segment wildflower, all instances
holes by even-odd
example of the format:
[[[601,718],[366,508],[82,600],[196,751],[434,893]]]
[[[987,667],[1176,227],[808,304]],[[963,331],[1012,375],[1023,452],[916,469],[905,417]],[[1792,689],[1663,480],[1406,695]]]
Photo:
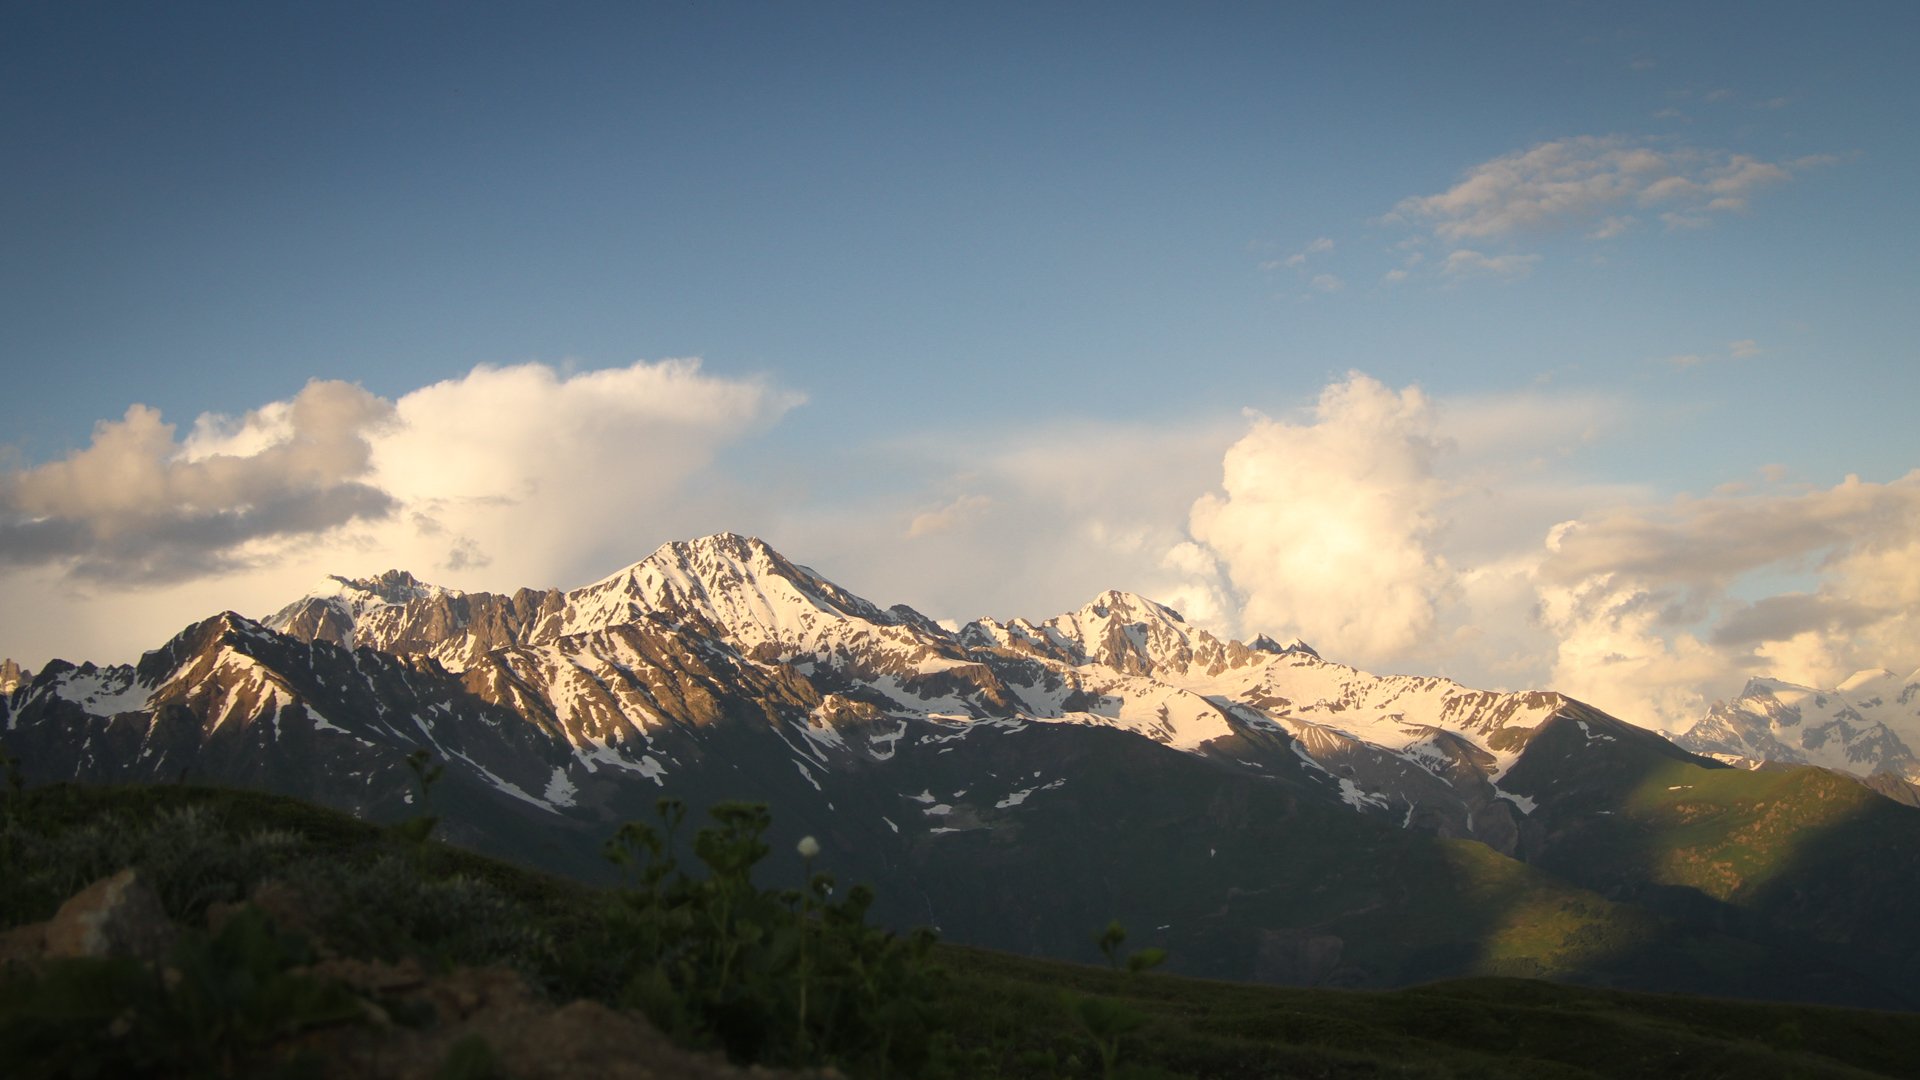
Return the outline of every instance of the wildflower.
[[[798,854],[804,859],[810,859],[818,855],[822,849],[814,836],[808,835],[801,838],[796,847]]]

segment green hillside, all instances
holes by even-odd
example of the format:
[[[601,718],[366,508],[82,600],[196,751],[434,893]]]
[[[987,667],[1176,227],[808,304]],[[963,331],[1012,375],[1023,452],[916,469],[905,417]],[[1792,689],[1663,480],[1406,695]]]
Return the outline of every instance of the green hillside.
[[[1290,990],[1123,970],[1143,934],[1110,950],[1119,970],[946,946],[925,949],[866,926],[860,891],[747,878],[765,852],[763,819],[746,810],[698,840],[688,820],[673,845],[690,866],[696,849],[709,869],[692,875],[649,856],[645,833],[628,832],[629,885],[597,890],[419,838],[424,825],[381,828],[280,796],[202,788],[54,786],[15,793],[6,804],[0,922],[12,929],[49,917],[68,894],[132,864],[183,930],[164,979],[125,962],[65,961],[13,967],[0,985],[0,1052],[16,1075],[80,1075],[83,1067],[166,1075],[336,1071],[357,1041],[388,1039],[397,1027],[436,1025],[363,987],[327,984],[317,954],[411,964],[430,974],[497,965],[522,973],[538,997],[557,1004],[581,998],[642,1010],[679,1042],[778,1067],[834,1063],[850,1076],[1535,1077],[1858,1077],[1910,1075],[1920,1016],[1641,994],[1512,978],[1457,979],[1398,991]],[[1472,909],[1497,912],[1474,942],[1488,965],[1564,957],[1566,969],[1605,970],[1604,956],[1632,953],[1636,937],[1664,932],[1650,916],[1591,896],[1469,842],[1448,842],[1415,851],[1459,886],[1433,903],[1427,929],[1372,925],[1369,911],[1330,912],[1351,948],[1364,953],[1369,933],[1443,937]],[[501,1075],[514,1031],[449,1045],[439,1075]],[[1319,903],[1303,870],[1299,904]],[[225,918],[224,930],[205,930],[210,912]]]

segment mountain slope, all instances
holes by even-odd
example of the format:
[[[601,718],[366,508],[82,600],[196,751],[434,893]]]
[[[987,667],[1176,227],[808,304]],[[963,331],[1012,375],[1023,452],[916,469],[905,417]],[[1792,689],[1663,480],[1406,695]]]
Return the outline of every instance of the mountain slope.
[[[434,803],[453,839],[578,875],[603,874],[598,845],[619,821],[649,816],[656,797],[769,802],[784,826],[819,837],[855,878],[886,882],[892,923],[934,922],[959,940],[1058,956],[1081,949],[1087,929],[1120,914],[1194,973],[1312,983],[1386,985],[1453,974],[1510,971],[1637,985],[1787,994],[1854,1002],[1903,1000],[1880,965],[1819,959],[1849,918],[1871,919],[1884,956],[1911,957],[1917,932],[1792,872],[1788,894],[1726,890],[1699,911],[1673,898],[1684,883],[1667,864],[1619,857],[1618,833],[1592,823],[1633,820],[1642,848],[1694,852],[1665,817],[1632,818],[1645,778],[1668,768],[1709,775],[1741,807],[1771,780],[1698,757],[1559,694],[1479,692],[1440,678],[1370,676],[1295,645],[1222,641],[1147,599],[1114,592],[1044,622],[979,620],[951,633],[905,607],[879,608],[749,538],[725,534],[672,545],[584,589],[495,595],[437,589],[401,572],[331,583],[260,624],[229,613],[191,627],[129,669],[51,664],[5,698],[5,741],[36,781],[199,778],[282,790],[378,818],[405,814],[415,794],[405,755],[423,746],[448,765]],[[1843,849],[1920,835],[1920,814],[1886,803],[1900,814],[1820,819]],[[1878,889],[1920,883],[1920,867],[1895,860],[1874,879]],[[1760,841],[1736,829],[1727,858],[1746,858]],[[1817,986],[1790,973],[1818,968]]]

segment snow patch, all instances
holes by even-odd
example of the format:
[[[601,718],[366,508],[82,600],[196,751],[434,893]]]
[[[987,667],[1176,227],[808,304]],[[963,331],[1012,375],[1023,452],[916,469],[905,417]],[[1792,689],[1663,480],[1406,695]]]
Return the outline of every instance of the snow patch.
[[[546,801],[556,806],[569,807],[576,805],[575,798],[578,792],[576,787],[561,767],[555,767],[543,794]]]

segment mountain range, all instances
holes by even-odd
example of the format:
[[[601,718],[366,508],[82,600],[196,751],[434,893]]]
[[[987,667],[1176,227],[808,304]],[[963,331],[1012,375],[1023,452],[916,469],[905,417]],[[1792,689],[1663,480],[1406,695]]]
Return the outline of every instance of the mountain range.
[[[1114,917],[1186,973],[1307,985],[1384,986],[1477,972],[1533,975],[1618,986],[1911,1007],[1920,930],[1905,908],[1920,880],[1920,811],[1906,804],[1914,759],[1897,733],[1914,714],[1920,679],[1858,678],[1833,695],[1758,680],[1677,744],[1556,692],[1483,692],[1435,677],[1375,676],[1321,657],[1305,642],[1224,641],[1143,597],[1114,591],[1045,621],[982,619],[951,630],[902,605],[882,609],[751,538],[724,534],[669,545],[583,589],[465,594],[401,573],[330,580],[261,622],[224,612],[187,628],[131,666],[49,663],[36,673],[0,669],[0,737],[32,783],[193,780],[274,789],[385,821],[432,810],[449,839],[564,874],[607,878],[600,845],[623,820],[651,817],[658,797],[767,802],[781,831],[772,873],[801,875],[792,841],[811,834],[840,878],[875,883],[882,922],[934,925],[950,940],[1042,955],[1092,958],[1091,933]],[[426,806],[406,756],[420,747],[447,765]],[[1833,765],[1881,776],[1873,787]]]

